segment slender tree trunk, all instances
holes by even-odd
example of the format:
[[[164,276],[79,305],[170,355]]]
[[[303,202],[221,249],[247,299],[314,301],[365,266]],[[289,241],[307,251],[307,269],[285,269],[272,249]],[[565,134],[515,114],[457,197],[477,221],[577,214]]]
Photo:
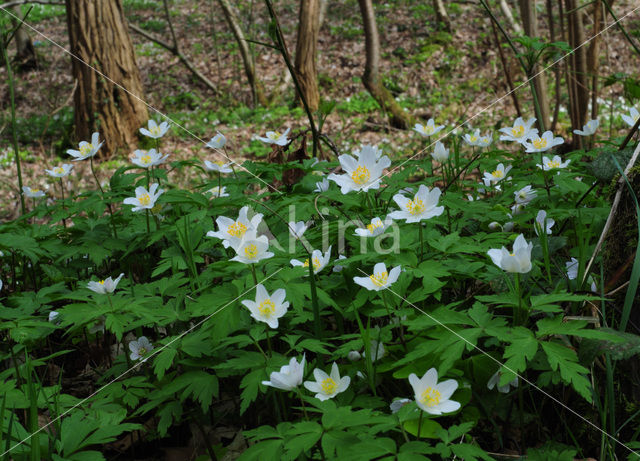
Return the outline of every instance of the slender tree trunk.
[[[521,35],[523,32],[521,27],[514,19],[511,9],[508,4],[506,0],[500,0],[499,4],[502,11],[507,20],[517,35]]]
[[[103,1],[81,0],[66,0],[66,9],[71,52],[85,63],[72,59],[72,73],[78,84],[74,97],[76,137],[80,140],[88,140],[93,131],[99,131],[106,146],[100,152],[103,156],[114,152],[117,147],[136,145],[138,128],[148,120],[147,106],[142,102],[143,90],[132,44],[120,0]],[[111,80],[107,79],[83,63],[89,64]],[[114,81],[129,92],[123,90],[110,81]]]
[[[319,29],[320,7],[320,0],[300,0],[300,6],[297,41],[296,47],[295,62],[294,68],[302,91],[311,110],[316,111],[319,105],[319,94],[317,76],[317,45]]]
[[[434,11],[435,9],[436,19],[438,24],[442,24],[447,31],[451,31],[451,23],[447,11],[443,2],[443,0],[432,0]]]
[[[581,129],[586,122],[589,99],[589,89],[587,73],[587,50],[585,47],[575,48],[585,42],[585,35],[583,23],[583,10],[578,8],[578,2],[575,0],[565,0],[565,9],[567,12],[567,27],[569,34],[569,46],[575,50],[571,55],[569,61],[568,85],[570,90],[571,120],[573,129]],[[581,147],[581,137],[573,137],[573,144],[576,148]]]
[[[371,0],[358,0],[364,25],[365,38],[366,58],[365,67],[362,79],[365,86],[375,100],[380,104],[382,108],[388,116],[393,127],[404,129],[408,128],[411,123],[411,119],[407,113],[399,106],[393,97],[383,85],[379,73],[380,49],[380,44],[373,6]]]
[[[246,39],[236,12],[228,0],[218,0],[222,8],[228,24],[238,44],[243,63],[246,76],[251,89],[253,102],[266,106],[267,102],[262,85],[256,77],[255,70],[255,65],[249,48],[249,44]]]
[[[591,92],[591,110],[590,119],[597,119],[598,109],[598,105],[597,101],[598,95],[598,79],[599,67],[600,45],[600,35],[598,35],[604,26],[603,21],[603,16],[602,12],[603,6],[600,0],[595,0],[593,11],[593,22],[594,26],[593,33],[595,37],[592,41],[587,52],[587,70],[592,79]]]
[[[16,32],[14,38],[16,45],[16,54],[15,58],[16,66],[19,71],[26,71],[34,69],[37,67],[37,62],[35,50],[33,44],[25,26],[20,26]],[[20,6],[16,5],[11,8],[14,15],[20,18],[23,17]],[[12,22],[15,28],[19,25],[16,19],[12,18]]]
[[[533,79],[534,87],[537,94],[538,102],[540,111],[540,115],[543,120],[538,120],[538,125],[541,131],[545,130],[549,123],[549,101],[545,75],[541,74]],[[538,37],[539,35],[535,5],[535,0],[520,0],[520,8],[524,31],[527,36],[532,37]],[[531,72],[531,76],[537,74],[542,68],[537,64]]]

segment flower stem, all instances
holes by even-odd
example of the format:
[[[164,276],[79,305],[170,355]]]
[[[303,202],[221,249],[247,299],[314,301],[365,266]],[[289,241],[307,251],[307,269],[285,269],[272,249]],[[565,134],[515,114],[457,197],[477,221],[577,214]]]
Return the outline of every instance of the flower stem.
[[[520,274],[518,273],[514,273],[515,289],[516,295],[518,299],[518,303],[517,310],[514,314],[514,322],[517,326],[522,306],[521,292],[520,281]]]
[[[102,200],[105,201],[110,214],[112,229],[113,227],[114,236],[117,240],[118,236],[115,224],[113,218],[113,213],[110,202],[106,202],[104,195],[104,191],[101,186],[95,171],[93,164],[93,155],[90,158],[90,167],[92,174],[101,193]]]
[[[150,234],[150,230],[149,213],[149,209],[145,209],[146,215],[145,213],[146,219],[146,221],[147,233]]]
[[[273,355],[271,343],[269,331],[269,327],[265,322],[265,330],[267,343],[267,347],[269,354],[269,358],[272,358]]]
[[[421,431],[423,416],[424,412],[421,410],[420,409],[420,414],[418,424],[417,439],[419,440],[421,437]]]
[[[65,201],[64,194],[63,178],[61,176],[60,180],[61,188],[61,193],[62,207],[64,212],[66,213]],[[66,228],[66,219],[63,217],[62,219],[64,227]]]
[[[420,222],[418,223],[419,227],[419,231],[420,249],[420,262],[422,262],[424,257],[423,240],[423,232],[422,223]]]
[[[256,271],[254,264],[250,264],[250,266],[254,283],[255,286],[259,285],[258,284],[257,276]]]
[[[297,386],[296,385],[296,390],[299,398],[301,402],[302,407],[304,416],[307,421],[309,420],[308,414],[306,408],[302,394],[299,387]]]
[[[313,268],[313,264],[314,263],[310,262],[309,267],[309,281],[310,285],[312,302],[314,319],[314,332],[317,339],[322,339],[321,325],[320,320],[320,312],[318,299],[316,287],[315,282],[315,277]],[[311,260],[312,256],[309,253],[309,259]]]

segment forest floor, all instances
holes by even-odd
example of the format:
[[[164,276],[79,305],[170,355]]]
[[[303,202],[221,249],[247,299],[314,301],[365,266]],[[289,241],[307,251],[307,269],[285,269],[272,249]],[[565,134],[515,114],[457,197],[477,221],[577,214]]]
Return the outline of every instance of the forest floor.
[[[217,98],[183,66],[174,55],[132,31],[147,103],[202,139],[208,139],[220,130],[227,137],[233,160],[266,157],[269,148],[253,138],[270,130],[303,129],[309,126],[304,113],[294,102],[294,89],[281,57],[273,49],[252,43],[257,73],[265,87],[270,106],[251,108],[251,94],[245,79],[237,46],[216,1],[179,0],[172,2],[171,17],[181,48],[198,69],[218,87],[222,96]],[[447,2],[453,32],[438,30],[430,3],[395,0],[375,6],[383,53],[381,64],[385,83],[403,108],[421,122],[431,117],[450,129],[479,114],[461,130],[468,130],[471,125],[487,129],[496,128],[516,117],[512,97],[505,97],[508,88],[488,17],[476,2]],[[43,35],[30,31],[38,54],[39,68],[16,76],[16,108],[26,185],[48,187],[42,168],[70,160],[64,151],[78,142],[73,136],[72,80],[68,55],[48,39],[65,48],[69,47],[63,6],[34,5],[27,21]],[[329,115],[323,129],[343,153],[365,144],[378,144],[393,158],[403,157],[424,148],[424,141],[413,132],[392,129],[360,81],[364,65],[364,36],[356,0],[331,2],[320,32],[318,64],[321,98],[337,102],[335,110]],[[0,161],[5,168],[0,173],[0,189],[13,198],[2,201],[9,206],[1,215],[11,217],[18,204],[10,138],[9,95],[5,77],[0,80],[1,121]],[[603,34],[604,57],[600,67],[603,79],[615,73],[633,74],[637,70],[627,42],[618,28],[613,27]],[[126,19],[168,42],[169,31],[160,2],[147,0],[124,0]],[[268,16],[262,1],[236,2],[248,37],[267,43]],[[163,150],[175,159],[206,156],[205,147],[180,127],[175,127],[170,137],[164,139]],[[290,52],[295,50],[298,2],[283,1],[276,4]],[[628,103],[622,83],[604,87],[600,95],[609,106],[605,112],[618,117]],[[510,49],[504,47],[508,69],[516,86],[525,80]],[[570,121],[565,107],[560,104],[557,135],[570,136]],[[624,25],[636,41],[640,33],[640,11],[624,19]],[[534,114],[526,86],[516,92],[526,117]],[[125,163],[130,152],[119,152],[101,167],[106,170]],[[634,7],[634,0],[615,2],[619,18]],[[86,172],[70,187],[82,188]],[[546,35],[545,13],[541,11],[541,32]],[[553,77],[551,68],[546,74],[550,82]]]

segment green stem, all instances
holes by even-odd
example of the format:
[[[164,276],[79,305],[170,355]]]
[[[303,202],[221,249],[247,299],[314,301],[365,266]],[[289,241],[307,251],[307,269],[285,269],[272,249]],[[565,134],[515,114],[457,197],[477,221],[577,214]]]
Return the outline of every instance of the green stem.
[[[311,260],[312,256],[313,255],[309,254],[309,280],[311,292],[313,312],[314,318],[314,332],[317,339],[322,339],[322,334],[320,318],[320,311],[316,287],[315,280],[315,276],[313,268],[313,263]]]
[[[269,331],[269,325],[265,323],[265,330],[267,343],[267,347],[269,354],[269,358],[272,358],[273,356],[272,348]]]
[[[114,233],[114,236],[117,240],[118,236],[117,231],[114,221],[112,208],[110,203],[105,200],[104,192],[96,174],[93,163],[93,155],[90,158],[90,167],[92,174],[101,193],[102,199],[106,204],[110,214],[112,228]]]
[[[63,179],[61,176],[60,180],[61,188],[61,196],[63,212],[66,214],[66,210],[65,203],[64,192]],[[66,218],[64,217],[62,218],[64,227],[66,228]]]
[[[296,385],[296,390],[299,398],[301,402],[302,407],[304,416],[307,421],[309,420],[308,414],[306,408],[302,394],[299,387],[297,386]]]
[[[149,209],[145,209],[146,225],[148,235],[149,233],[150,235],[150,230],[149,213]]]
[[[517,309],[514,313],[514,324],[518,325],[518,322],[520,315],[522,307],[521,289],[520,284],[520,274],[518,273],[514,273],[515,289],[516,295],[518,299],[518,304]]]
[[[257,286],[258,284],[257,276],[256,271],[254,264],[250,264],[251,271],[254,283],[254,286]]]
[[[423,227],[421,222],[418,222],[419,228],[420,251],[420,262],[422,262],[424,258],[424,252],[423,245],[424,247],[423,240]]]
[[[418,425],[417,437],[418,441],[421,437],[421,431],[423,416],[424,412],[420,409],[420,413]]]
[[[20,192],[21,210],[23,216],[26,212],[23,190],[23,186],[21,166],[18,147],[17,128],[16,124],[15,105],[14,83],[11,65],[6,48],[4,30],[0,30],[0,47],[5,62],[5,66],[7,70],[7,80],[9,88],[11,113],[12,135],[13,144],[18,180],[18,185]]]

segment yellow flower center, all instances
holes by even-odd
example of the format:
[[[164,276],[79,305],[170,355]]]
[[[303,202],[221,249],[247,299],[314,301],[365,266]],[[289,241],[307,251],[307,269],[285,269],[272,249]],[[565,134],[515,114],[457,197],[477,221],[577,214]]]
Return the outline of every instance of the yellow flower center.
[[[247,230],[247,226],[242,223],[238,221],[231,224],[228,228],[227,233],[232,236],[235,237],[240,238],[245,235],[245,234]]]
[[[511,129],[513,137],[514,137],[518,138],[523,136],[525,130],[523,125],[518,125],[514,127]]]
[[[59,175],[61,175],[65,173],[65,172],[64,168],[60,167],[56,167],[55,169],[54,167],[54,172]]]
[[[138,202],[139,200],[140,205],[145,206],[149,205],[151,201],[151,199],[148,193],[146,193],[138,197]]]
[[[527,195],[527,193],[523,191],[519,192],[519,198],[522,199],[526,199]]]
[[[146,355],[147,351],[146,348],[142,347],[141,346],[138,350],[138,355],[142,356]]]
[[[433,134],[435,127],[433,126],[428,125],[424,127],[424,130],[425,134],[429,135]]]
[[[503,178],[504,174],[504,170],[496,170],[491,173],[491,175],[495,178]]]
[[[314,257],[312,262],[313,264],[314,271],[316,271],[320,268],[322,264],[318,257]],[[303,267],[309,267],[309,259],[306,259],[303,265]]]
[[[424,202],[420,199],[416,197],[415,196],[414,200],[409,200],[409,201],[406,205],[407,210],[410,214],[415,215],[421,214],[425,209],[425,207]]]
[[[372,222],[373,223],[367,225],[367,228],[370,233],[373,234],[376,229],[383,227],[383,224],[381,220],[379,220]]]
[[[482,139],[481,137],[481,142],[484,144],[488,144],[489,142],[489,138],[485,137],[483,137]]]
[[[547,140],[543,138],[533,139],[532,143],[536,149],[539,149],[547,147]]]
[[[479,138],[475,135],[470,135],[469,140],[472,142],[476,142],[478,139]]]
[[[224,162],[220,160],[219,161],[215,161],[214,163],[219,166],[223,166],[224,164]]]
[[[31,189],[31,193],[37,193],[41,191],[38,189]]]
[[[151,128],[149,131],[151,132],[151,134],[155,136],[160,135],[161,131],[160,126],[157,125],[152,127]]]
[[[351,175],[352,180],[358,185],[362,185],[368,182],[371,176],[369,171],[366,167],[362,166],[358,166],[354,172]]]
[[[140,159],[143,164],[147,164],[151,163],[151,156],[147,155],[145,155],[140,158],[142,159]]]
[[[337,383],[331,378],[329,377],[327,378],[321,382],[321,387],[324,394],[330,395],[334,394],[337,388]]]
[[[560,168],[560,162],[551,160],[552,161],[547,162],[547,168],[550,169]]]
[[[256,245],[254,244],[248,244],[244,249],[245,254],[248,259],[254,259],[257,257],[258,253],[258,249]]]
[[[104,285],[105,281],[106,280],[102,280],[98,281],[99,284]]]
[[[369,276],[370,280],[377,286],[382,287],[386,285],[388,280],[388,271],[384,271],[379,273],[374,273],[373,275]]]
[[[259,304],[258,309],[260,313],[264,316],[268,318],[269,317],[275,313],[275,305],[270,299],[266,299]]]
[[[441,393],[431,387],[427,387],[421,396],[420,401],[422,404],[428,407],[432,407],[439,404],[441,399]]]
[[[273,132],[270,133],[272,134],[268,134],[268,138],[272,140],[275,140],[281,137],[281,133],[277,131]]]
[[[88,156],[93,148],[93,146],[91,143],[87,143],[80,147],[79,149],[82,156]]]

